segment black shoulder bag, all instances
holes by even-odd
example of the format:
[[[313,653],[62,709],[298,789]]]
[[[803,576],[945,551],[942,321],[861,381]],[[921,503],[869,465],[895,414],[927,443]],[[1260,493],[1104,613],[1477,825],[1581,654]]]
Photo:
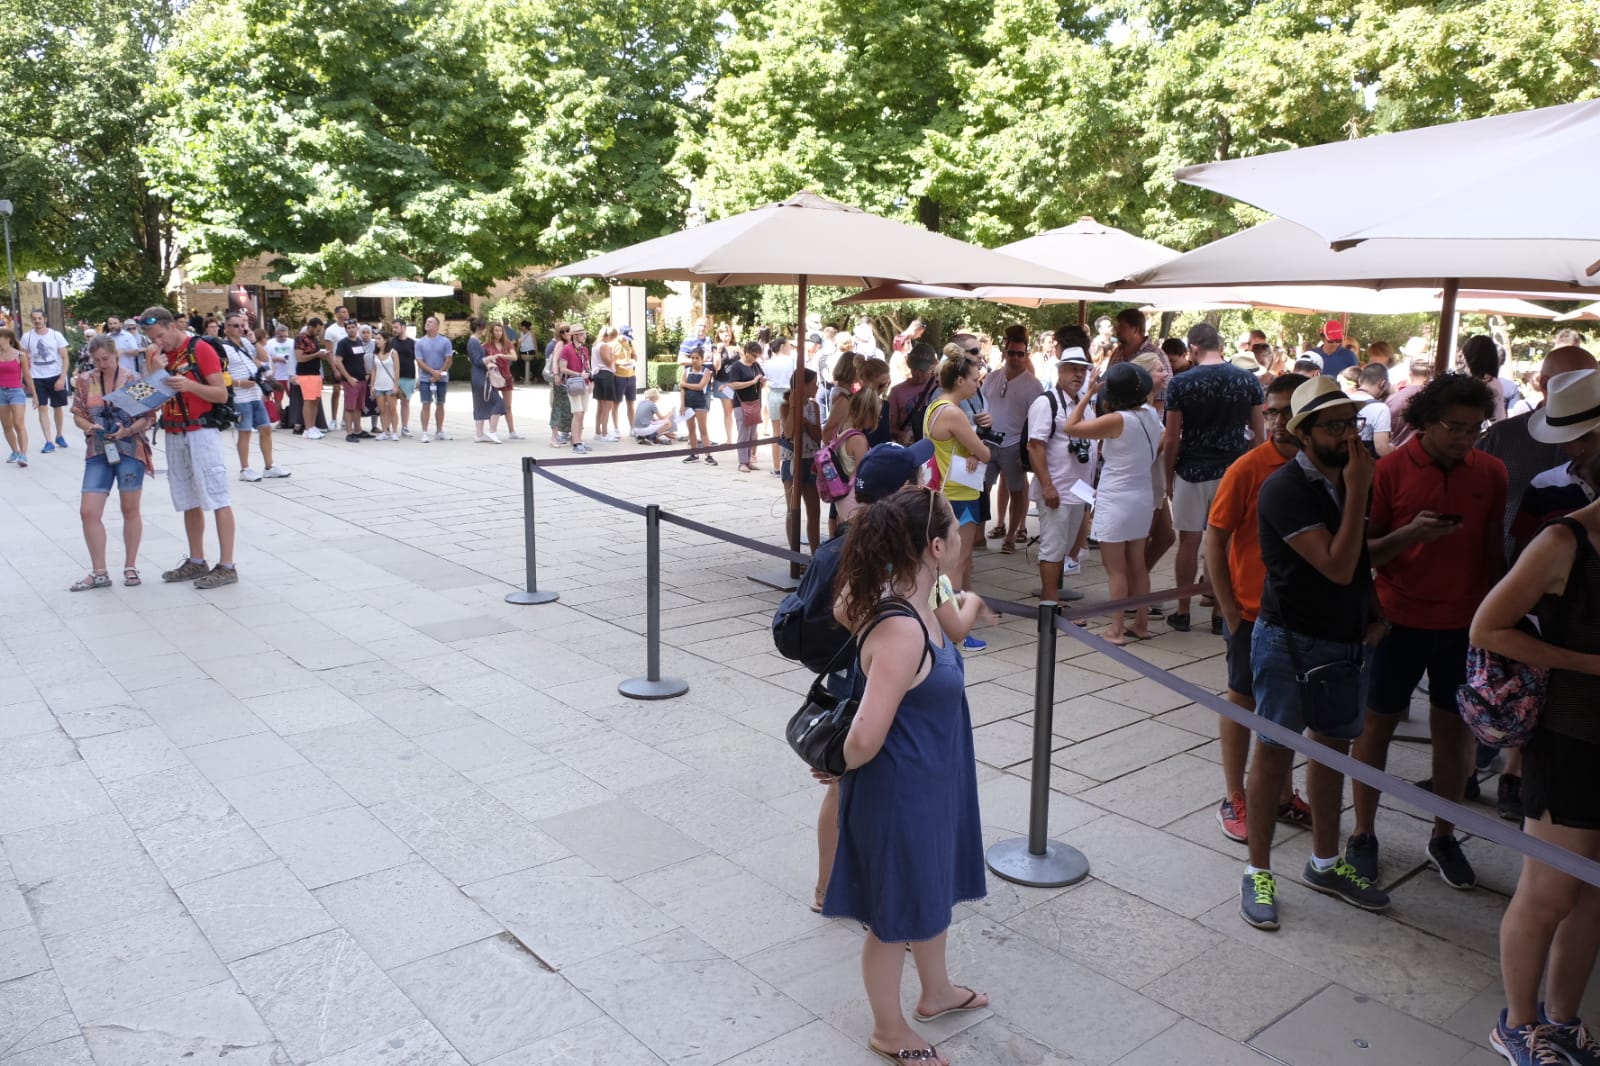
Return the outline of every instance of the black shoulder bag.
[[[841,647],[826,671],[815,679],[803,705],[791,718],[786,727],[786,737],[792,749],[812,768],[834,776],[840,776],[847,771],[842,750],[860,703],[860,697],[853,691],[845,700],[835,696],[826,688],[826,678],[837,666],[840,654],[853,646],[855,650],[854,665],[859,665],[860,648],[871,631],[887,617],[909,616],[917,620],[924,633],[923,653],[917,669],[928,656],[928,632],[915,608],[903,598],[892,597],[882,601],[876,614],[863,628],[856,640]]]

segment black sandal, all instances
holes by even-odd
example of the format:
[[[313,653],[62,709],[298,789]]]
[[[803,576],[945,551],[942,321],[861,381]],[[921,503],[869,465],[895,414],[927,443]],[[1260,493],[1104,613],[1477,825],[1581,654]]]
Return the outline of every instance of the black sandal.
[[[87,576],[70,586],[68,591],[77,592],[111,587],[112,583],[107,572],[103,571],[91,571]]]

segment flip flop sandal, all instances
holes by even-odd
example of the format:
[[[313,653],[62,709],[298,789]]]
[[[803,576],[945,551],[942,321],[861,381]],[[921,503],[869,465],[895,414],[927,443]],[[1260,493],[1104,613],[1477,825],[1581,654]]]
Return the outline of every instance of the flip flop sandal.
[[[112,583],[107,573],[101,572],[97,573],[93,572],[69,587],[69,591],[78,592],[111,587]]]
[[[142,584],[142,579],[139,572],[136,568],[128,567],[123,570],[125,587],[135,587]]]
[[[960,1012],[980,1010],[985,1009],[990,1005],[986,1002],[977,1006],[975,1002],[981,994],[965,986],[954,986],[969,992],[968,996],[961,1004],[942,1010],[930,1015],[925,1015],[919,1011],[914,1012],[914,1017],[921,1022],[930,1022],[947,1015]]]
[[[892,1052],[879,1047],[869,1042],[867,1046],[870,1051],[880,1057],[896,1063],[913,1062],[937,1062],[939,1057],[936,1048],[931,1045],[923,1049],[902,1049]]]

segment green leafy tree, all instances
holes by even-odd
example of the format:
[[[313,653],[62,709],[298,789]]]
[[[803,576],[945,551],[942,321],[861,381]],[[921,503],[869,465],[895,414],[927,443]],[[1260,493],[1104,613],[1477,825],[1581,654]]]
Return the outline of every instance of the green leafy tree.
[[[69,0],[50,4],[0,0],[0,55],[6,56],[4,92],[0,92],[0,133],[6,141],[0,156],[0,195],[13,201],[15,214],[10,223],[17,268],[63,277],[87,268],[96,271],[95,288],[84,306],[119,311],[160,301],[176,250],[166,201],[150,187],[136,151],[159,107],[148,91],[158,65],[157,49],[172,20],[167,0],[141,6],[120,0],[103,3]]]
[[[186,11],[163,85],[171,110],[148,154],[150,165],[178,206],[199,273],[224,278],[248,255],[276,254],[276,275],[287,283],[338,286],[376,277],[425,275],[477,291],[523,267],[663,233],[680,221],[687,196],[667,167],[687,118],[687,86],[705,74],[712,26],[699,0],[603,0],[586,6],[581,20],[550,0],[424,0],[397,6],[384,0],[355,0],[333,7],[304,0],[235,4],[202,0]]]

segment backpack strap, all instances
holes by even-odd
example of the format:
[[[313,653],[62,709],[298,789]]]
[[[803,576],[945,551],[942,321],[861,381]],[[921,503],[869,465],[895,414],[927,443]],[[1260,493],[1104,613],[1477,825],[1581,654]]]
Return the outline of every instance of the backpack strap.
[[[928,659],[931,646],[931,637],[920,615],[909,601],[900,596],[890,596],[880,601],[875,610],[875,614],[862,629],[855,639],[857,667],[859,667],[860,650],[870,633],[885,619],[898,616],[908,616],[916,620],[923,633],[924,639],[922,652],[916,670],[920,671],[924,662]]]

